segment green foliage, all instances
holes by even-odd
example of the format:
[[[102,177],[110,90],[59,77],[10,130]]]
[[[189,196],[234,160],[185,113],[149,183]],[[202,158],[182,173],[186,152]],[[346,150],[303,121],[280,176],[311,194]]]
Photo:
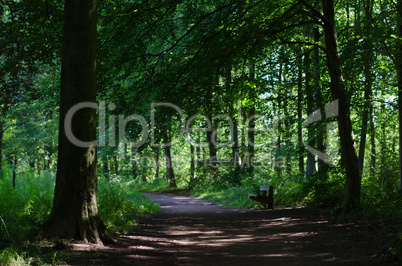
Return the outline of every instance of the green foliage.
[[[5,172],[7,173],[3,180],[0,180],[0,196],[2,200],[0,202],[0,249],[5,248],[0,256],[0,265],[30,265],[31,263],[44,265],[43,259],[49,262],[57,260],[54,253],[52,258],[41,258],[49,254],[44,254],[39,250],[35,250],[27,252],[23,251],[22,246],[23,241],[29,236],[38,230],[50,213],[53,197],[55,180],[54,175],[49,172],[42,172],[41,176],[33,173],[19,173],[17,177],[17,183],[15,188],[12,187],[12,181],[11,172],[7,166]],[[129,182],[125,182],[116,178],[110,182],[105,179],[99,179],[99,210],[103,221],[110,230],[123,233],[132,230],[133,226],[137,225],[141,219],[159,211],[159,205],[152,202],[144,195],[131,189],[133,185]]]
[[[342,204],[344,192],[344,180],[345,178],[343,173],[338,171],[333,171],[329,173],[328,179],[324,180],[320,180],[317,173],[309,180],[303,184],[302,191],[306,196],[305,200],[307,204],[314,206],[319,206],[327,208],[339,208]]]
[[[5,175],[4,179],[0,181],[0,194],[2,199],[0,202],[0,215],[3,221],[0,227],[0,241],[11,242],[17,243],[25,239],[30,234],[39,228],[49,214],[52,205],[54,186],[54,176],[50,174],[36,175],[32,173],[19,173],[17,177],[17,183],[15,188],[12,187],[12,180],[11,175]]]
[[[0,255],[0,265],[17,266],[31,265],[31,259],[24,253],[21,255],[16,251],[12,248],[5,248]]]
[[[168,185],[165,179],[159,178],[156,179],[151,182],[141,182],[140,178],[138,178],[132,183],[131,184],[131,188],[136,191],[162,191],[174,189]]]
[[[257,202],[249,199],[249,194],[253,194],[255,190],[251,187],[239,186],[233,186],[235,187],[224,188],[218,189],[220,188],[212,188],[201,190],[194,192],[194,195],[218,203],[218,205],[226,207],[253,208],[259,208],[262,206]]]
[[[143,194],[136,192],[131,189],[132,185],[132,182],[125,182],[116,178],[110,181],[103,179],[99,179],[98,198],[99,212],[104,223],[110,230],[121,233],[126,233],[133,229],[134,226],[138,225],[139,221],[149,215],[159,212],[159,205],[151,201]]]

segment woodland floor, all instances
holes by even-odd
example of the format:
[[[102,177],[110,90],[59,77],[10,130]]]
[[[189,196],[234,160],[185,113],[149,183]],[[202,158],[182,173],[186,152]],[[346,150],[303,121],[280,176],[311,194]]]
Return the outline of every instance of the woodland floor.
[[[191,196],[171,193],[146,193],[152,200],[161,204],[162,212],[147,219],[132,235],[121,235],[118,244],[101,247],[93,247],[83,244],[74,244],[75,255],[68,261],[69,265],[320,265],[324,264],[349,265],[388,265],[397,263],[388,261],[387,252],[387,244],[390,238],[379,227],[368,224],[338,223],[321,216],[321,210],[314,208],[303,208],[264,210],[249,210],[220,207],[208,201]]]

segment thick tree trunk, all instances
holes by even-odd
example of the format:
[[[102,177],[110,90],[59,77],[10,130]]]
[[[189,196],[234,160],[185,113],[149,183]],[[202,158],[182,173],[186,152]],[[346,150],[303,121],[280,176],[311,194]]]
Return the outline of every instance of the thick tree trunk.
[[[41,236],[48,237],[73,238],[100,244],[113,241],[100,218],[97,203],[97,158],[96,141],[96,109],[86,107],[75,113],[70,124],[65,125],[66,115],[71,108],[80,102],[96,102],[96,73],[95,68],[96,46],[96,15],[97,5],[96,0],[65,0],[64,16],[60,106],[58,165],[53,206],[49,217],[41,231]],[[78,145],[68,139],[66,130],[70,130],[78,140],[88,143],[84,145]]]
[[[333,99],[338,99],[339,108],[338,121],[338,126],[340,138],[342,154],[342,159],[345,167],[346,175],[345,192],[343,206],[344,210],[348,210],[359,206],[361,193],[361,176],[359,171],[357,154],[350,116],[350,109],[348,101],[346,97],[344,81],[342,74],[340,58],[338,46],[334,18],[334,5],[333,0],[322,0],[323,7],[325,20],[324,19],[325,40],[326,48],[327,64],[331,80],[331,92]]]

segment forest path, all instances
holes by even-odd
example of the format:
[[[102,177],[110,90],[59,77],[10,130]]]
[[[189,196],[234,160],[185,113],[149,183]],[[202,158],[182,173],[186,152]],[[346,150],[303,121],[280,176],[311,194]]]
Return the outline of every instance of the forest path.
[[[108,246],[95,252],[97,255],[87,264],[102,265],[319,265],[323,264],[350,265],[386,265],[383,258],[380,254],[382,248],[375,233],[381,230],[372,229],[374,234],[370,233],[370,228],[350,223],[335,224],[321,217],[319,210],[308,208],[264,210],[249,210],[230,208],[224,208],[205,200],[187,195],[182,195],[171,193],[146,193],[148,197],[161,205],[162,211],[158,214],[151,217],[141,225],[135,234],[122,236],[118,245]]]

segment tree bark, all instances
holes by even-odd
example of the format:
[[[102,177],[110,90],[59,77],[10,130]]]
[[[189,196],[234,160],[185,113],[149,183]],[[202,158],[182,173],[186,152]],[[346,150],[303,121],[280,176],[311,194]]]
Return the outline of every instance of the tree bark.
[[[277,177],[281,177],[282,175],[282,166],[280,162],[282,159],[281,155],[282,153],[282,138],[281,140],[282,134],[282,120],[280,116],[281,115],[282,101],[282,87],[281,89],[282,83],[282,76],[283,66],[284,65],[280,64],[279,74],[278,78],[278,82],[279,92],[277,98],[277,107],[278,105],[277,112],[277,118],[278,116],[277,123],[277,144],[276,142],[277,148],[275,162],[275,168],[277,176]]]
[[[239,178],[241,169],[240,164],[241,163],[239,160],[240,156],[239,151],[240,146],[239,144],[238,127],[239,121],[240,120],[235,118],[235,97],[232,86],[231,87],[232,79],[232,70],[231,66],[227,68],[226,75],[226,79],[225,84],[227,93],[230,93],[230,99],[231,103],[229,106],[229,115],[231,119],[233,122],[233,127],[231,133],[231,137],[232,143],[231,147],[232,151],[232,160],[234,173],[232,174],[234,175],[236,180]]]
[[[305,54],[305,79],[306,95],[307,111],[307,115],[310,116],[314,111],[315,106],[314,99],[314,89],[311,84],[312,84],[311,60],[310,54],[309,54]],[[309,152],[307,153],[306,172],[306,176],[307,180],[311,179],[315,171],[316,171],[315,166],[315,157],[316,156]],[[315,139],[314,124],[310,123],[307,127],[308,131],[308,137],[307,144],[311,147],[315,147]],[[305,35],[309,37],[311,36],[310,29],[311,28],[307,28]]]
[[[334,17],[334,5],[333,0],[322,0],[324,15],[324,24],[327,64],[331,81],[331,92],[333,99],[338,99],[338,126],[340,138],[342,154],[342,159],[345,167],[346,175],[345,192],[343,204],[344,210],[349,210],[359,206],[360,205],[361,189],[361,176],[359,170],[357,153],[350,116],[350,109],[345,90],[345,86],[342,73]]]
[[[155,179],[158,179],[159,178],[160,162],[159,149],[157,148],[155,148],[155,154],[156,152],[155,157],[156,168],[155,171]]]
[[[372,76],[371,67],[373,63],[373,43],[371,31],[372,0],[366,0],[365,8],[364,27],[365,34],[366,38],[364,45],[365,45],[365,53],[364,70],[365,81],[364,88],[364,101],[363,105],[361,135],[359,147],[359,170],[361,175],[363,176],[363,171],[365,151],[367,134],[368,123],[370,107],[372,105],[371,101],[372,95]]]
[[[97,160],[96,137],[96,110],[92,108],[84,108],[75,113],[70,124],[65,126],[66,116],[69,110],[78,103],[96,101],[96,73],[95,69],[96,53],[96,18],[97,4],[96,0],[65,0],[64,15],[60,104],[59,139],[58,161],[55,191],[52,210],[40,233],[44,237],[49,238],[53,237],[70,238],[102,244],[104,242],[113,242],[112,238],[108,233],[105,226],[99,217],[97,202]],[[77,139],[87,143],[87,145],[77,145],[68,139],[66,131],[70,129]]]
[[[255,85],[255,62],[253,61],[251,62],[250,71],[250,75],[251,83],[253,87],[251,88],[249,93],[250,97],[251,105],[248,111],[248,122],[249,120],[248,129],[248,141],[247,145],[248,149],[248,158],[249,158],[247,168],[250,177],[252,177],[254,172],[254,168],[255,146],[255,110],[256,112],[255,106],[257,98],[256,90]]]
[[[169,186],[172,187],[177,187],[175,178],[174,173],[172,161],[171,151],[171,147],[169,146],[165,146],[164,148],[165,150],[166,164],[167,170],[166,168],[167,174],[167,181]]]
[[[303,95],[303,91],[302,64],[302,55],[300,47],[298,51],[299,56],[297,61],[298,69],[298,85],[297,99],[298,97],[297,104],[297,112],[298,122],[297,126],[298,144],[298,161],[299,171],[302,175],[304,172],[304,153],[305,153],[303,141],[303,133],[302,135],[303,126],[302,119],[303,119],[302,115]]]
[[[374,178],[375,176],[376,162],[376,146],[375,137],[376,133],[375,129],[374,112],[373,104],[371,104],[370,109],[370,134],[371,132],[370,138],[371,152],[370,171],[371,178]]]
[[[327,128],[325,118],[324,105],[322,97],[321,87],[320,62],[320,56],[318,47],[314,47],[312,51],[313,67],[313,78],[314,96],[315,110],[321,110],[321,120],[316,122],[316,139],[317,149],[322,152],[325,152],[325,139]],[[318,178],[324,182],[327,178],[327,164],[319,158],[317,158],[317,163],[318,167],[317,172]],[[314,27],[312,35],[315,43],[319,43],[320,36],[318,27]]]
[[[165,138],[168,144],[167,143],[164,147],[166,163],[166,179],[170,187],[177,187],[177,186],[174,173],[172,157],[171,152],[171,144],[170,146],[171,140],[172,121],[168,118],[166,119],[167,123],[167,129]]]
[[[195,148],[193,144],[191,142],[190,144],[190,155],[191,159],[190,166],[190,175],[189,186],[191,189],[194,185],[195,179]]]

